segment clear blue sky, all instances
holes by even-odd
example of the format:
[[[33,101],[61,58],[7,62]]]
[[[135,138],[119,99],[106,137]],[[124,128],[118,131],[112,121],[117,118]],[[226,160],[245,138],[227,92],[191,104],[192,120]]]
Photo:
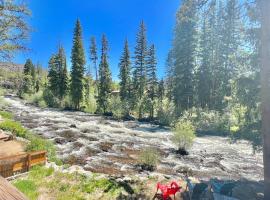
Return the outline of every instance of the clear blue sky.
[[[119,71],[118,66],[119,58],[122,52],[124,40],[128,37],[131,53],[133,53],[135,38],[140,21],[144,20],[147,27],[147,35],[149,44],[154,43],[157,49],[158,69],[158,74],[161,78],[164,74],[164,66],[167,54],[171,46],[176,12],[180,4],[180,0],[45,0],[28,0],[29,7],[32,11],[32,16],[29,22],[33,30],[28,45],[31,51],[19,54],[15,59],[15,62],[24,63],[27,58],[31,58],[35,64],[39,62],[43,67],[47,67],[47,65],[50,55],[56,51],[57,47],[60,43],[64,46],[67,56],[68,63],[70,68],[70,54],[72,46],[72,41],[74,25],[77,18],[80,19],[83,29],[83,35],[85,52],[87,57],[87,65],[89,65],[89,41],[91,36],[96,36],[99,47],[101,34],[105,33],[108,37],[110,48],[109,57],[110,55],[110,66],[112,71],[113,79],[117,79]]]

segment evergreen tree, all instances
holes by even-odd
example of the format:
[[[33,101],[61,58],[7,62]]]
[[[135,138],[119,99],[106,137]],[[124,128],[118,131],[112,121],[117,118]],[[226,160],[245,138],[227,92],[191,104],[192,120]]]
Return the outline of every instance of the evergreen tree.
[[[148,52],[147,61],[147,83],[148,97],[150,101],[150,117],[152,120],[154,116],[155,104],[155,100],[157,96],[158,80],[157,81],[156,70],[157,70],[156,67],[157,64],[155,52],[155,46],[153,45],[151,45]]]
[[[124,105],[127,114],[129,114],[131,103],[131,67],[130,54],[129,49],[128,42],[126,39],[125,43],[123,53],[121,57],[119,65],[120,71],[120,76],[119,74],[120,81],[119,86],[120,84],[120,96],[121,100]]]
[[[61,101],[67,94],[68,92],[68,74],[67,67],[66,58],[64,50],[65,49],[61,46],[60,45],[58,52],[57,58],[57,62],[59,67],[58,67],[59,85],[59,97]]]
[[[212,85],[211,78],[211,68],[210,70],[211,64],[211,56],[212,50],[210,44],[211,46],[211,32],[210,34],[208,23],[206,19],[204,19],[202,30],[201,43],[201,54],[200,52],[201,60],[201,64],[199,68],[197,76],[198,79],[197,84],[198,82],[197,89],[198,99],[198,103],[197,105],[203,108],[207,108],[210,103],[211,93],[211,83]]]
[[[170,50],[167,57],[166,64],[165,69],[166,67],[166,95],[170,103],[173,99],[173,95],[174,81],[174,59],[173,50]]]
[[[71,77],[70,91],[72,103],[75,109],[79,109],[80,107],[80,103],[82,102],[83,98],[83,93],[84,87],[83,80],[85,68],[85,58],[83,45],[82,36],[82,31],[81,27],[80,22],[81,21],[77,20],[76,25],[74,31],[73,44],[71,60],[72,64]]]
[[[107,39],[105,35],[104,36],[103,34],[102,39],[101,58],[99,68],[99,86],[98,101],[97,99],[98,105],[98,111],[105,113],[108,111],[109,101],[111,90],[112,81],[111,77],[111,73],[109,68],[108,59],[108,43]]]
[[[25,65],[24,66],[24,70],[23,71],[24,75],[32,75],[32,74],[34,67],[33,63],[32,63],[31,59],[27,59]]]
[[[97,61],[98,59],[97,52],[97,48],[96,41],[95,37],[91,37],[90,54],[90,59],[92,62],[94,66],[95,73],[96,79],[97,82],[99,78],[98,77]]]
[[[175,30],[174,47],[175,64],[174,69],[174,89],[173,93],[174,97],[174,101],[176,109],[176,115],[179,116],[183,111],[192,107],[193,105],[193,91],[193,77],[195,65],[195,60],[194,56],[195,52],[195,47],[196,39],[195,41],[196,29],[196,3],[192,0],[185,0],[182,2],[182,6],[178,12],[177,17],[177,21]]]
[[[57,62],[58,56],[56,55],[52,55],[49,61],[49,65],[48,66],[49,70],[48,75],[48,87],[49,89],[56,98],[59,94],[59,72],[57,68]]]
[[[140,25],[139,31],[137,34],[136,38],[135,55],[134,60],[135,58],[134,64],[133,85],[133,89],[135,102],[140,102],[139,109],[139,118],[142,118],[143,113],[142,112],[142,101],[143,99],[146,86],[146,65],[147,49],[146,30],[143,20]]]
[[[163,106],[163,101],[165,97],[165,84],[163,79],[162,78],[159,82],[158,86],[158,90],[157,94],[158,94],[159,107],[162,108]]]

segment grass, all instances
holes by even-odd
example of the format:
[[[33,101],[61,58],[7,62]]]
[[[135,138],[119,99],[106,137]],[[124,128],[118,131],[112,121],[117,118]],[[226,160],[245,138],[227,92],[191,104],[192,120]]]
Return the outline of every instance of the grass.
[[[9,120],[13,119],[13,114],[9,112],[5,111],[0,111],[0,116],[5,119],[11,119]]]
[[[39,194],[37,190],[37,187],[34,181],[28,180],[19,180],[14,183],[14,186],[27,196],[30,200],[35,200],[37,199]]]
[[[10,132],[18,137],[20,137],[25,138],[26,136],[26,132],[27,132],[25,128],[19,123],[12,120],[7,119],[9,120],[4,120],[4,121],[0,123],[0,129],[4,130],[5,131],[10,131]]]
[[[48,168],[40,166],[37,166],[32,169],[27,177],[14,181],[13,184],[16,187],[27,196],[30,200],[34,200],[38,199],[39,193],[48,195],[47,198],[58,200],[76,200],[97,199],[96,196],[97,193],[102,193],[102,199],[116,199],[119,195],[123,189],[117,182],[103,178],[98,180],[96,177],[88,178],[82,175],[76,173],[70,174],[60,172],[56,171],[52,168]]]

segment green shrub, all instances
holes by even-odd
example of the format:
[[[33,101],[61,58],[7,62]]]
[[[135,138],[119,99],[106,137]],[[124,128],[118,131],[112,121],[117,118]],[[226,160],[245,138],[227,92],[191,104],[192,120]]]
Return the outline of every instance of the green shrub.
[[[177,146],[178,150],[186,150],[192,146],[194,138],[195,138],[195,129],[191,122],[190,121],[180,120],[175,124],[175,127],[171,130],[173,131],[172,142]]]
[[[86,107],[84,111],[88,113],[95,113],[97,109],[97,105],[96,100],[94,97],[94,95],[90,94],[87,100]]]
[[[43,93],[43,98],[46,103],[49,107],[59,107],[59,101],[57,97],[55,97],[55,95],[47,88],[46,87]]]
[[[121,188],[115,181],[103,178],[101,179],[91,179],[87,181],[88,182],[83,185],[83,192],[90,193],[90,194],[96,191],[97,190],[101,190],[107,193],[114,194],[118,192],[119,192],[120,188]]]
[[[28,180],[17,180],[17,181],[13,183],[15,187],[23,193],[31,200],[36,200],[38,198],[39,194],[37,190],[37,187],[34,181]]]
[[[160,108],[159,109],[157,114],[157,118],[159,122],[161,125],[170,126],[173,122],[175,119],[174,109],[174,105],[171,103],[165,101],[163,104],[164,105]]]
[[[158,163],[159,159],[159,154],[156,149],[150,148],[146,148],[148,149],[143,150],[139,156],[139,164],[141,165],[142,169],[152,171],[155,169]]]
[[[120,99],[120,97],[112,96],[114,97],[111,97],[109,104],[110,106],[110,110],[113,114],[114,117],[118,119],[121,119],[123,117],[124,113],[124,111],[122,103]]]
[[[190,121],[195,128],[198,133],[207,134],[220,135],[224,136],[229,134],[230,115],[226,113],[221,113],[217,111],[209,110],[198,108],[192,108],[192,109],[185,111],[180,119],[186,121]]]
[[[4,111],[0,111],[0,116],[5,119],[11,119],[9,120],[13,119],[13,114],[9,112]]]
[[[0,129],[4,130],[5,131],[10,131],[10,132],[18,137],[20,137],[25,138],[26,134],[26,130],[20,123],[10,120],[6,120],[0,123]]]

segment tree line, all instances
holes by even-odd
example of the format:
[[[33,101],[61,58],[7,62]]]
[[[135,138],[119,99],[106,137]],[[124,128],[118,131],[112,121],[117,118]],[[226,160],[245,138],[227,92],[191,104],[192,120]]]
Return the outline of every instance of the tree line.
[[[142,20],[136,38],[136,43],[133,60],[130,52],[128,40],[125,40],[122,54],[119,63],[119,77],[120,81],[115,88],[119,90],[119,95],[116,97],[112,95],[113,89],[113,84],[109,62],[109,44],[106,35],[102,35],[100,54],[100,58],[98,58],[98,51],[95,37],[90,38],[89,56],[92,67],[86,68],[86,60],[85,51],[82,39],[82,28],[79,20],[77,20],[74,31],[73,40],[73,44],[71,56],[71,68],[70,72],[68,71],[65,52],[63,47],[59,45],[58,52],[52,55],[48,64],[48,71],[47,80],[44,84],[43,96],[48,106],[55,107],[65,107],[68,98],[68,106],[73,109],[80,110],[91,101],[89,95],[94,96],[97,105],[96,112],[98,113],[107,114],[112,112],[112,107],[113,97],[119,103],[120,115],[124,117],[130,117],[132,113],[140,119],[147,117],[154,119],[157,108],[157,102],[162,97],[164,92],[163,81],[159,81],[157,77],[157,72],[156,50],[154,45],[147,45],[146,28]],[[35,67],[29,58],[24,67],[24,83],[21,89],[21,94],[28,93],[34,94],[40,90],[33,90],[33,82],[37,81],[35,73]],[[94,67],[95,79],[93,77],[90,69]],[[162,83],[162,87],[158,86]]]

